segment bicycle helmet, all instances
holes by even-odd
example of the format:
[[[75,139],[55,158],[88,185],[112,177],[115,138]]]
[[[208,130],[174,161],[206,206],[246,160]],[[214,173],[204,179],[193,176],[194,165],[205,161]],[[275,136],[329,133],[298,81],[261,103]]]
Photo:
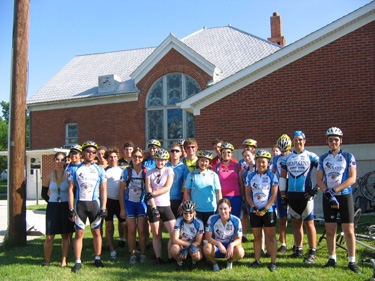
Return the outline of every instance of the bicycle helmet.
[[[190,201],[184,201],[186,202],[182,203],[181,208],[182,211],[188,213],[194,212],[196,209],[196,204],[194,202]]]
[[[287,134],[282,134],[278,139],[276,144],[280,149],[280,150],[284,152],[290,150],[292,146],[292,142],[290,138]]]
[[[168,160],[170,157],[169,152],[165,149],[162,148],[160,149],[159,150],[155,152],[154,157],[156,159]]]
[[[224,149],[229,149],[233,151],[234,150],[234,146],[230,143],[228,142],[224,142],[220,147],[220,151],[222,151]]]
[[[336,127],[333,127],[329,128],[326,132],[326,137],[330,136],[334,136],[343,137],[343,132],[341,131],[342,130]]]
[[[71,147],[69,152],[73,152],[74,151],[80,153],[82,153],[82,147],[79,145],[78,144],[71,146]]]
[[[205,150],[201,150],[197,152],[197,157],[200,158],[206,158],[210,160],[214,159],[213,158],[213,156],[211,152]]]
[[[270,152],[266,150],[260,150],[256,152],[255,159],[260,158],[265,158],[269,160],[270,160],[272,156]]]
[[[161,144],[158,140],[154,139],[150,139],[148,142],[148,147],[150,146],[154,146],[161,147]]]
[[[93,147],[97,150],[98,149],[98,145],[93,141],[87,141],[83,143],[81,147],[82,149],[83,152],[87,147]]]
[[[177,140],[177,144],[180,144],[178,145],[183,146],[184,145],[185,139],[182,138]]]
[[[257,146],[257,141],[252,139],[245,139],[242,143],[243,146],[252,146],[256,148]]]

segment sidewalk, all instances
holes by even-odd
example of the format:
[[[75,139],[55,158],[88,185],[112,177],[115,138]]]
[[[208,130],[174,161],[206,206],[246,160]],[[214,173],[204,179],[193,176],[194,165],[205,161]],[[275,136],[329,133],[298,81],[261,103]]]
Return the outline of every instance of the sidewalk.
[[[44,236],[45,230],[45,211],[26,211],[26,221],[27,229],[31,229],[30,233],[34,235],[27,235],[27,240],[31,240],[39,237],[43,234]],[[8,225],[8,211],[7,200],[0,200],[0,246],[4,242],[4,238],[7,231]],[[32,205],[36,205],[36,200],[26,200],[26,206]],[[43,200],[39,200],[39,205],[44,205],[46,204]]]

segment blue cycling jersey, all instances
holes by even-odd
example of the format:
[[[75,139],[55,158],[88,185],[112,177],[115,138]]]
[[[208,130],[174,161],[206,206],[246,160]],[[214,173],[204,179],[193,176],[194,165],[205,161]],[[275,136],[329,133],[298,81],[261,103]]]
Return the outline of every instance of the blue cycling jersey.
[[[173,168],[174,174],[175,174],[173,182],[170,191],[170,200],[180,200],[182,199],[182,195],[183,189],[182,189],[184,181],[185,181],[189,171],[186,165],[184,165],[182,161],[181,161],[174,166],[169,161],[166,166],[169,167]]]
[[[75,170],[71,170],[71,172],[68,176],[68,180],[74,182],[76,187],[76,197],[77,201],[97,201],[99,204],[99,188],[101,182],[106,182],[107,180],[104,169],[96,164],[92,164],[88,165],[85,163],[81,163]]]
[[[264,174],[260,174],[256,172],[251,173],[247,176],[246,185],[250,187],[252,191],[252,199],[255,207],[259,210],[265,208],[268,202],[272,195],[272,186],[278,186],[278,180],[275,174],[268,170]],[[275,203],[268,210],[268,212],[273,212],[275,208]]]
[[[317,167],[319,158],[315,153],[304,150],[302,152],[298,153],[294,151],[283,159],[281,163],[281,168],[286,170],[289,176],[288,179],[288,192],[302,192],[304,193],[309,191],[312,189],[311,172],[313,167]]]
[[[324,181],[328,189],[334,188],[339,185],[347,179],[349,174],[348,169],[352,167],[356,168],[356,161],[354,155],[350,153],[347,153],[342,150],[335,156],[334,156],[331,151],[321,156],[319,160],[318,170],[322,170],[324,175]],[[352,193],[352,187],[350,186],[340,191],[337,195],[346,195]]]

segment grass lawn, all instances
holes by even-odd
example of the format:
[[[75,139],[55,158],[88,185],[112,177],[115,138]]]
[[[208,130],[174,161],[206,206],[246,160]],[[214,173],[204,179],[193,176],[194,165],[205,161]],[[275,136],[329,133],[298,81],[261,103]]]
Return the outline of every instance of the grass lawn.
[[[93,265],[94,255],[90,230],[87,228],[85,233],[84,246],[82,254],[83,269],[77,274],[71,272],[71,268],[74,264],[74,251],[70,251],[68,268],[60,268],[61,242],[60,237],[56,237],[51,267],[43,268],[44,258],[43,249],[44,237],[29,241],[26,247],[12,247],[5,245],[0,247],[0,272],[1,280],[86,280],[210,280],[299,280],[338,280],[342,281],[369,280],[372,274],[372,264],[360,262],[363,257],[363,247],[358,245],[357,261],[362,271],[361,276],[347,270],[347,263],[346,252],[341,249],[337,249],[338,264],[335,269],[323,269],[322,266],[327,262],[328,258],[325,239],[317,249],[317,262],[312,265],[305,265],[302,259],[294,259],[286,257],[291,253],[292,235],[288,234],[288,251],[286,255],[279,255],[277,261],[278,268],[276,272],[270,272],[267,268],[270,258],[262,258],[262,267],[250,270],[249,265],[254,259],[252,242],[243,243],[246,254],[244,259],[234,263],[231,271],[225,269],[226,260],[219,260],[220,272],[212,272],[212,266],[203,259],[198,265],[197,269],[192,272],[188,270],[189,261],[184,262],[184,271],[176,273],[174,265],[168,264],[157,266],[153,265],[153,253],[152,246],[147,252],[148,261],[143,264],[130,265],[127,247],[117,249],[118,259],[114,261],[109,260],[109,251],[103,251],[102,258],[105,267],[97,269]],[[167,259],[166,248],[168,234],[163,232],[163,258]],[[323,225],[317,224],[318,240],[323,232]],[[307,240],[305,235],[304,252],[308,251]],[[362,218],[369,220],[374,220],[373,216]],[[248,231],[248,237],[252,239],[252,234]],[[291,233],[291,225],[289,225],[288,233]]]

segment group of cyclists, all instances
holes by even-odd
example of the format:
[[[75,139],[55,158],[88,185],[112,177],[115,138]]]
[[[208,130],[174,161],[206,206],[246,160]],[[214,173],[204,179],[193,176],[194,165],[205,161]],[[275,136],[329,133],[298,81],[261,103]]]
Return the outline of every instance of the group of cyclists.
[[[147,153],[130,142],[125,143],[122,159],[117,147],[99,147],[93,140],[71,147],[68,158],[62,153],[55,154],[55,169],[43,182],[43,196],[48,202],[46,217],[45,267],[50,264],[54,234],[63,234],[63,249],[61,266],[67,266],[66,258],[71,240],[73,224],[75,229],[74,251],[76,261],[71,271],[77,272],[82,268],[81,255],[85,225],[88,217],[92,234],[95,254],[94,266],[104,267],[100,258],[102,249],[101,221],[105,219],[107,243],[113,260],[117,257],[114,245],[114,215],[118,220],[120,237],[126,237],[130,254],[129,264],[146,263],[146,246],[151,234],[156,266],[165,263],[162,254],[162,228],[166,228],[169,234],[168,247],[168,262],[175,263],[178,271],[183,270],[183,263],[191,256],[190,269],[196,268],[197,262],[204,257],[212,264],[213,271],[220,271],[216,258],[225,258],[227,262],[226,269],[232,269],[233,262],[243,258],[245,253],[242,243],[248,241],[246,234],[249,223],[253,234],[255,260],[250,264],[250,268],[261,267],[261,257],[270,257],[269,271],[277,271],[276,254],[287,252],[286,233],[289,213],[291,217],[294,241],[292,258],[304,257],[304,263],[311,264],[316,261],[316,231],[314,223],[314,199],[320,188],[323,193],[323,206],[329,258],[324,267],[336,267],[335,235],[337,228],[337,215],[340,214],[342,229],[345,234],[348,251],[348,268],[356,273],[361,273],[355,261],[354,218],[354,207],[351,187],[356,181],[356,163],[353,155],[341,149],[343,134],[339,128],[333,127],[326,130],[326,140],[330,150],[320,157],[305,149],[306,137],[302,131],[295,131],[291,139],[286,133],[280,136],[272,150],[257,149],[257,140],[245,139],[242,144],[242,158],[239,162],[233,157],[234,145],[217,138],[211,143],[216,156],[207,150],[200,150],[195,139],[180,139],[166,150],[155,138],[147,142]],[[309,249],[305,257],[303,251],[303,225],[306,229]],[[317,170],[316,186],[312,185],[311,172],[314,166]],[[277,217],[279,221],[279,241],[281,245],[277,249],[276,228]]]

